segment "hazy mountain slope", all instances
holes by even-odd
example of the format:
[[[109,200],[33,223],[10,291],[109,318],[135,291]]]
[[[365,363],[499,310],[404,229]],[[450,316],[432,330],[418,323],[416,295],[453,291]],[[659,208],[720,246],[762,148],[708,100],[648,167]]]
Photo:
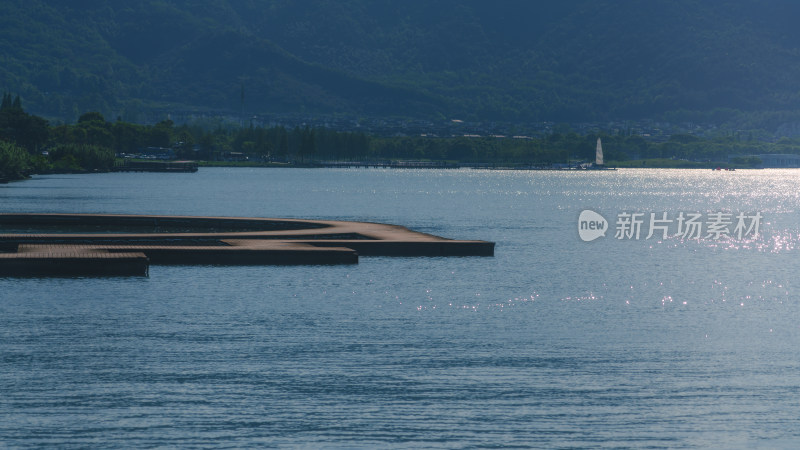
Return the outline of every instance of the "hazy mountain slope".
[[[755,115],[799,111],[800,93],[794,80],[800,79],[800,32],[793,22],[800,12],[800,4],[789,0],[652,0],[566,0],[555,2],[459,0],[413,1],[383,0],[214,0],[110,1],[4,0],[0,17],[0,88],[21,94],[28,109],[72,120],[78,112],[93,109],[134,120],[151,111],[188,111],[239,112],[244,85],[246,113],[312,113],[381,116],[436,117],[516,121],[542,120],[571,121],[650,118],[665,114],[725,118],[732,109]]]

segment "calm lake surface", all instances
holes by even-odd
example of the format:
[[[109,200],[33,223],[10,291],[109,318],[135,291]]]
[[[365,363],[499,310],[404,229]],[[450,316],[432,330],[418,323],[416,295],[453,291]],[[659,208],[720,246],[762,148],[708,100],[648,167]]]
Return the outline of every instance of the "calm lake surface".
[[[202,169],[196,174],[112,174],[44,176],[0,187],[0,212],[126,213],[307,218],[386,222],[451,238],[496,241],[496,257],[428,258],[363,257],[357,266],[243,267],[152,266],[149,278],[0,279],[0,446],[15,447],[669,447],[797,447],[800,443],[800,262],[800,171],[620,170],[615,172],[329,169]],[[647,238],[650,213],[673,220],[681,213],[700,213],[706,223],[715,212],[735,215],[761,216],[759,235],[677,239],[677,221],[671,223],[668,235]],[[611,226],[604,237],[585,243],[578,235],[578,216],[586,208],[601,214]],[[645,213],[640,238],[615,239],[616,222],[623,213]]]

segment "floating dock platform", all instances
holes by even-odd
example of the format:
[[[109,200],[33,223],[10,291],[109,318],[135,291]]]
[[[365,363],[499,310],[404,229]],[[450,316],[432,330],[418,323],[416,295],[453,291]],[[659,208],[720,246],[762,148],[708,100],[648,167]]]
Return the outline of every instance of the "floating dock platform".
[[[128,253],[114,253],[98,252],[82,253],[60,248],[52,251],[12,254],[0,253],[0,275],[5,276],[147,276],[149,269],[149,258],[143,253],[132,252]]]
[[[200,265],[309,265],[356,264],[360,256],[493,256],[495,243],[485,241],[454,240],[412,231],[401,226],[362,222],[329,221],[260,218],[72,214],[0,214],[0,276],[74,276],[148,275],[149,264]]]

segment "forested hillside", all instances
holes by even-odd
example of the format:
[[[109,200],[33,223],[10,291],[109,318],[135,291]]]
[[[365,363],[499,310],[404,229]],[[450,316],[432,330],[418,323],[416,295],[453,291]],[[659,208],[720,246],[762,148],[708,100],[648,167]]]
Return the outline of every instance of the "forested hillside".
[[[168,112],[207,112],[214,114],[276,114],[299,113],[335,115],[520,122],[535,121],[571,122],[653,118],[722,122],[738,121],[741,126],[771,128],[800,118],[800,28],[793,22],[800,12],[800,4],[791,0],[650,0],[563,0],[558,2],[458,0],[414,1],[386,0],[109,0],[3,0],[0,18],[0,89],[20,94],[29,110],[55,120],[75,121],[82,112],[94,110],[135,123]]]

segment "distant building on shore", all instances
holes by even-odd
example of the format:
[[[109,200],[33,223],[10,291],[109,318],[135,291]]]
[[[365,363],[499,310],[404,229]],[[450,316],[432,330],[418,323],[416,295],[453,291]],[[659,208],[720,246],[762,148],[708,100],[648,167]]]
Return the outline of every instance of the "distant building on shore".
[[[757,156],[762,162],[759,168],[800,168],[800,155],[790,154],[760,154],[751,156]]]

